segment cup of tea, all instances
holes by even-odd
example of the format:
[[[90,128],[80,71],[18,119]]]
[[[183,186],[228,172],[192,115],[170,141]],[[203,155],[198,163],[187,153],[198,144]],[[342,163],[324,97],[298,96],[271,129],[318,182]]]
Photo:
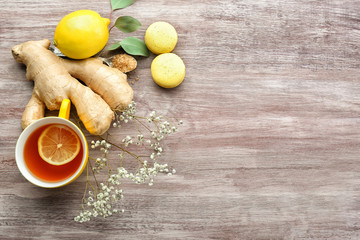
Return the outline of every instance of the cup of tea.
[[[86,139],[81,130],[73,123],[69,119],[70,110],[71,104],[69,99],[64,99],[61,105],[58,117],[45,117],[34,122],[24,129],[18,139],[15,150],[15,157],[18,168],[24,177],[30,182],[40,187],[51,188],[61,187],[70,183],[80,176],[86,166],[88,159],[88,147]],[[80,142],[80,149],[75,157],[70,162],[59,165],[51,164],[43,159],[40,155],[38,147],[38,142],[41,135],[46,129],[52,126],[52,125],[72,131],[78,138]]]

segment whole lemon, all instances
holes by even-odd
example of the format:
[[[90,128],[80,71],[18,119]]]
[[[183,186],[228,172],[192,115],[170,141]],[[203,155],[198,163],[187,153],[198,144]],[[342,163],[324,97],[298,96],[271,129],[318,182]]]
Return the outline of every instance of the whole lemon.
[[[154,53],[155,54],[170,53],[175,47],[176,46],[178,37],[175,28],[170,24],[169,23],[160,21],[161,22],[156,22],[150,25],[147,29],[145,35],[145,43],[150,51]]]
[[[97,12],[89,10],[78,10],[63,17],[56,27],[54,37],[54,45],[65,55],[70,58],[77,59],[81,59],[88,58],[94,55],[104,48],[109,38],[109,34],[108,25],[110,24],[110,20],[106,18],[102,18]]]
[[[165,53],[156,57],[153,61],[151,65],[151,73],[154,81],[160,86],[166,88],[173,88],[178,86],[183,80],[185,76],[185,65],[180,57],[173,53]]]

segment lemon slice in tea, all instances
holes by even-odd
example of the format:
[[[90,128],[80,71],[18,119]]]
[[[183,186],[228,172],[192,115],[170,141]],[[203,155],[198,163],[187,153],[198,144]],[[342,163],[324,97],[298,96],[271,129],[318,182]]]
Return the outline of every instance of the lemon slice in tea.
[[[62,125],[51,125],[44,130],[41,134],[38,140],[38,150],[39,154],[42,159],[50,164],[55,165],[62,165],[67,163],[73,160],[78,154],[80,150],[80,141],[78,137],[73,130],[66,126]]]

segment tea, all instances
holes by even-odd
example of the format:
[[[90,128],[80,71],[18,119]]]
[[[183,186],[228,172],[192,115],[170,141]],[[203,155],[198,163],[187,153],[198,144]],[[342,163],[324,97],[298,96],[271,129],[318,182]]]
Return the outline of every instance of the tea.
[[[83,149],[82,145],[78,155],[70,162],[63,165],[58,166],[52,165],[44,161],[40,156],[38,152],[38,140],[43,130],[53,124],[49,124],[44,126],[40,127],[33,132],[26,141],[24,147],[24,159],[28,169],[34,176],[44,181],[53,182],[58,182],[66,179],[72,176],[79,168],[82,162],[83,154]]]

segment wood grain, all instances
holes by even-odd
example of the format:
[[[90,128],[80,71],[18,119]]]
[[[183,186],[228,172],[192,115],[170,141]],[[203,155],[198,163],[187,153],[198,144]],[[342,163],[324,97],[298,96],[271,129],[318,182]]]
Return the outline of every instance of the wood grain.
[[[165,160],[178,171],[174,176],[159,176],[152,187],[125,183],[124,214],[106,220],[98,219],[91,223],[77,224],[72,221],[78,210],[86,180],[84,174],[75,182],[61,189],[40,189],[27,182],[18,171],[14,158],[16,140],[21,132],[20,121],[22,112],[31,95],[33,84],[25,80],[25,68],[14,61],[11,55],[11,47],[21,42],[46,38],[52,39],[54,30],[60,18],[69,12],[80,9],[92,9],[104,16],[109,15],[109,2],[104,0],[75,1],[63,0],[8,1],[0,0],[0,75],[0,92],[2,113],[0,119],[0,239],[7,239],[282,239],[360,239],[360,69],[360,6],[358,1],[322,0],[226,1],[208,0],[190,1],[170,0],[137,1],[130,7],[114,13],[115,16],[126,15],[135,16],[144,26],[133,35],[143,38],[147,26],[156,21],[167,21],[174,25],[180,37],[174,52],[183,58],[187,68],[186,78],[178,88],[170,90],[161,89],[151,80],[150,65],[154,55],[147,58],[138,58],[137,74],[140,80],[134,83],[135,99],[142,114],[158,109],[162,114],[184,119],[180,132],[167,140]],[[110,41],[119,40],[128,35],[112,31]]]

